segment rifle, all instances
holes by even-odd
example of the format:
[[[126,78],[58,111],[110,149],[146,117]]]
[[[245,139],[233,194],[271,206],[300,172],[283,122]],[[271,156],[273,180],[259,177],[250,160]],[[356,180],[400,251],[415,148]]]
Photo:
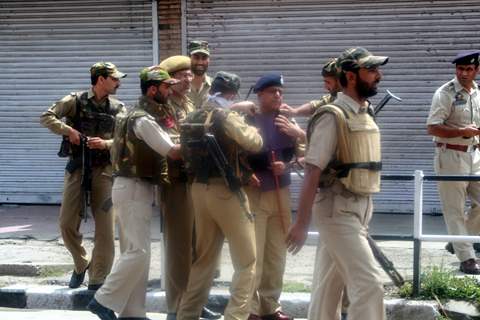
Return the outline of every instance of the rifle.
[[[92,179],[92,159],[91,152],[87,145],[88,140],[88,136],[80,135],[80,144],[82,157],[81,170],[81,179],[82,201],[82,208],[81,217],[84,218],[84,221],[87,222],[88,216],[88,207],[91,206]]]
[[[246,199],[241,189],[241,183],[239,178],[235,176],[232,168],[228,162],[215,137],[215,136],[210,133],[206,133],[202,139],[205,144],[207,151],[212,158],[224,181],[227,187],[236,195],[240,202],[240,205],[244,210],[247,217],[250,221],[253,221],[253,216],[246,205]]]
[[[400,102],[403,100],[399,97],[392,94],[387,88],[386,93],[386,94],[382,99],[377,105],[374,109],[373,114],[376,116],[381,110],[389,101],[392,98]]]
[[[400,274],[396,269],[392,261],[390,261],[380,248],[372,237],[368,233],[367,236],[368,243],[373,253],[376,260],[378,261],[382,268],[387,274],[394,284],[399,288],[403,286],[405,282],[403,278]]]
[[[284,233],[284,235],[287,235],[287,231],[284,220],[283,209],[281,202],[280,189],[279,179],[277,175],[273,174],[273,176],[275,184],[275,190],[277,203],[277,207],[279,212],[278,214],[281,222],[282,229]],[[271,156],[272,166],[276,159],[276,155],[274,150],[272,150],[271,152]]]

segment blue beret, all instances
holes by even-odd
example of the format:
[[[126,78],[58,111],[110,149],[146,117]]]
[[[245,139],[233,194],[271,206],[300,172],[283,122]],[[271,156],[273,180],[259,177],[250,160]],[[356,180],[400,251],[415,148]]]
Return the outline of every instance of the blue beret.
[[[273,74],[268,74],[261,77],[258,80],[253,88],[253,93],[257,93],[265,89],[266,88],[274,86],[283,86],[284,80],[283,82],[283,77],[281,74],[271,73]]]
[[[478,50],[471,50],[467,51],[463,51],[457,54],[455,58],[452,60],[452,64],[458,64],[463,65],[474,64],[478,63],[479,59],[479,55],[480,51]]]

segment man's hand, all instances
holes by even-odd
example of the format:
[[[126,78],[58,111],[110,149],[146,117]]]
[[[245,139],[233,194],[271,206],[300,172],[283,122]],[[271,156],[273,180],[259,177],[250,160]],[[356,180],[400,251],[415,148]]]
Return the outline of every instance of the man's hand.
[[[303,141],[306,137],[306,135],[304,131],[296,124],[290,121],[289,119],[282,115],[278,115],[275,119],[275,124],[280,131],[287,135],[292,137],[296,139],[299,139]]]
[[[271,165],[271,169],[274,175],[277,176],[283,175],[285,171],[286,167],[285,163],[281,161],[273,161]]]
[[[103,150],[107,148],[107,144],[106,141],[101,138],[97,137],[91,137],[87,138],[87,147],[90,149],[96,149]]]
[[[307,238],[308,234],[308,225],[305,225],[301,224],[297,221],[296,223],[291,226],[287,235],[286,240],[287,250],[291,253],[295,255],[296,254],[300,251],[304,244]]]
[[[244,113],[248,115],[253,116],[256,114],[257,110],[256,104],[250,101],[242,101],[232,104],[230,107],[231,110],[241,113]]]
[[[297,110],[285,103],[281,105],[279,109],[280,113],[288,117],[296,116]]]
[[[480,131],[477,127],[473,126],[471,126],[461,129],[463,138],[464,137],[469,138],[479,135],[480,135]]]
[[[81,136],[80,132],[73,128],[70,128],[69,135],[68,133],[68,138],[71,143],[75,145],[79,145],[80,143],[80,136]]]
[[[248,184],[250,184],[248,185],[252,187],[259,188],[261,186],[261,182],[255,174],[252,174],[252,175],[249,180]]]
[[[182,159],[181,149],[180,148],[180,144],[177,144],[173,146],[172,147],[167,154],[167,156],[173,160],[178,160]]]

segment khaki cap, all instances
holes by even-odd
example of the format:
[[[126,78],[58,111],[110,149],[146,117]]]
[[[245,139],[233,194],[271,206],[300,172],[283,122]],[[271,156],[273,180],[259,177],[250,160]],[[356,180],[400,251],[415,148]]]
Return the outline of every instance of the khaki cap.
[[[159,65],[159,67],[165,70],[170,74],[172,74],[178,71],[189,69],[190,69],[191,65],[191,59],[186,56],[179,55],[175,56],[172,56],[162,61]]]
[[[120,72],[114,64],[110,62],[97,62],[91,66],[90,71],[91,75],[102,76],[106,77],[110,76],[117,79],[126,78],[127,74]]]

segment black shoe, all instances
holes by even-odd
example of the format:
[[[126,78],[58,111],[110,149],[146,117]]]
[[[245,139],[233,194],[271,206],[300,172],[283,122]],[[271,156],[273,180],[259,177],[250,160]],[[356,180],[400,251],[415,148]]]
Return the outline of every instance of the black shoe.
[[[445,247],[445,251],[446,249],[449,253],[454,254],[455,254],[454,247],[453,249],[453,244],[450,242],[449,241]]]
[[[205,319],[214,320],[221,318],[222,315],[221,314],[208,309],[207,307],[203,307],[202,310],[201,315],[200,317]]]
[[[76,273],[75,270],[72,273],[72,275],[69,284],[69,288],[75,289],[76,288],[80,287],[80,286],[83,282],[84,281],[86,272],[88,268],[88,265],[87,267],[84,271],[80,273]]]
[[[98,284],[89,284],[88,286],[88,290],[92,291],[96,291],[104,284],[102,283]]]
[[[475,252],[480,252],[480,243],[473,243],[473,248]]]
[[[101,305],[94,297],[89,303],[86,308],[91,312],[98,316],[101,320],[117,320],[117,318],[114,312],[110,309]]]
[[[346,313],[342,313],[341,316],[341,320],[347,320],[347,314]]]

